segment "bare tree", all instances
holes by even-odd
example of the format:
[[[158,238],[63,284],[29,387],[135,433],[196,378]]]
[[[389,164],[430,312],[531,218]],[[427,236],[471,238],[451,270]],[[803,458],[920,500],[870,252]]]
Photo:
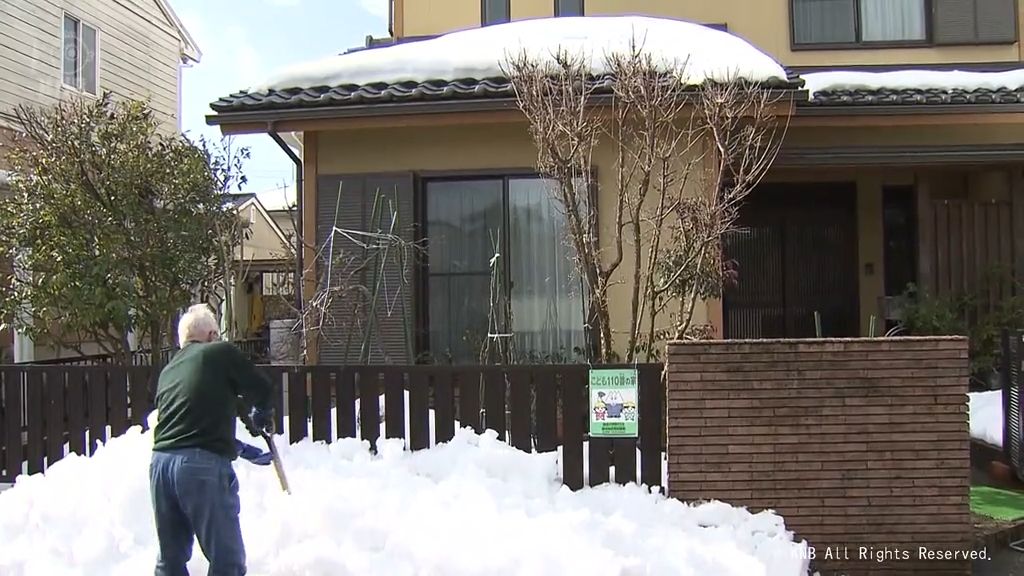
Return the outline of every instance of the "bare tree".
[[[401,223],[405,221],[399,210],[395,198],[381,190],[375,190],[368,219],[370,225],[364,230],[333,226],[325,239],[318,245],[303,237],[300,230],[294,229],[301,247],[314,247],[315,258],[306,264],[305,274],[317,273],[318,287],[300,311],[290,306],[296,320],[292,331],[300,337],[302,351],[308,350],[311,338],[316,338],[325,343],[341,343],[344,356],[367,364],[375,354],[390,362],[389,351],[384,349],[380,331],[380,322],[386,318],[398,318],[408,331],[404,334],[405,352],[408,358],[413,358],[413,335],[410,328],[412,311],[404,304],[412,289],[412,264],[422,251],[422,243],[408,240]],[[339,184],[339,200],[334,210],[337,223],[345,189]],[[397,278],[387,272],[400,270]]]
[[[584,288],[594,361],[605,362],[619,358],[613,346],[609,289],[616,284],[625,284],[630,297],[625,361],[654,357],[656,341],[690,335],[696,303],[720,292],[725,275],[721,266],[721,237],[734,229],[738,206],[765,173],[777,154],[788,117],[784,94],[740,79],[692,85],[687,62],[660,63],[635,41],[627,52],[604,56],[604,74],[594,74],[587,57],[560,50],[544,61],[524,52],[507,58],[503,66],[537,149],[537,172],[555,182],[556,198],[566,217],[568,238]],[[614,167],[614,189],[601,192],[614,198],[613,223],[598,233],[593,177],[597,157],[609,158]]]

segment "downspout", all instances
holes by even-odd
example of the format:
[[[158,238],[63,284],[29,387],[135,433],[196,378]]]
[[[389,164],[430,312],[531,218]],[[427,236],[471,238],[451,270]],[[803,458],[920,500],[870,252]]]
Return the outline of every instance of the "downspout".
[[[303,202],[303,162],[274,129],[274,122],[269,122],[267,128],[268,134],[290,158],[296,166],[296,209],[297,213],[295,234],[296,252],[294,277],[295,295],[295,306],[301,318],[304,310],[302,283],[304,251]]]

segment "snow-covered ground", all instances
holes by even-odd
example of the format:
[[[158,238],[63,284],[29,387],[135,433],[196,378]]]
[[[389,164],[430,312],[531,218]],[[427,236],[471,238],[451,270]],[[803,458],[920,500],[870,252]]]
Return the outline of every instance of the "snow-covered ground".
[[[1003,417],[1002,394],[1001,390],[990,391],[969,393],[970,434],[973,439],[979,440],[998,447],[1003,447]]]
[[[686,21],[642,16],[590,16],[531,19],[453,32],[433,39],[337,55],[288,67],[249,88],[254,93],[287,88],[489,78],[504,76],[501,63],[524,52],[541,61],[550,62],[559,51],[586,59],[595,75],[605,72],[605,56],[612,53],[627,53],[635,45],[660,59],[660,64],[685,68],[681,81],[698,84],[710,79],[724,81],[740,77],[754,81],[787,80],[785,69],[771,57],[738,36]]]
[[[492,431],[480,436],[460,429],[453,441],[419,452],[405,451],[400,440],[380,440],[378,456],[371,456],[365,443],[348,439],[328,444],[305,441],[280,447],[293,495],[282,494],[272,467],[258,467],[242,460],[235,463],[241,486],[241,519],[251,575],[412,575],[416,574],[629,575],[691,575],[782,576],[806,574],[803,542],[795,543],[782,518],[768,511],[756,514],[718,502],[690,505],[663,497],[637,485],[600,487],[572,493],[558,481],[556,454],[527,454],[500,442]],[[148,491],[147,469],[153,438],[135,426],[88,458],[70,455],[45,473],[19,479],[15,487],[0,494],[0,574],[7,576],[50,575],[137,575],[151,572],[156,549]],[[197,547],[190,568],[193,574],[205,574],[206,563]],[[240,428],[240,439],[260,444]]]

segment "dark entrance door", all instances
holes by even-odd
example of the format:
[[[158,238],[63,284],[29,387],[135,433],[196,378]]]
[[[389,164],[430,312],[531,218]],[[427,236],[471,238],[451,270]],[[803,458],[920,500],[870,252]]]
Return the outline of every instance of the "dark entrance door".
[[[741,230],[726,237],[725,256],[736,267],[736,282],[727,288],[723,297],[724,330],[726,338],[811,338],[815,336],[814,312],[820,313],[823,337],[852,337],[859,333],[856,188],[854,184],[764,184],[749,195],[741,210],[738,223]]]

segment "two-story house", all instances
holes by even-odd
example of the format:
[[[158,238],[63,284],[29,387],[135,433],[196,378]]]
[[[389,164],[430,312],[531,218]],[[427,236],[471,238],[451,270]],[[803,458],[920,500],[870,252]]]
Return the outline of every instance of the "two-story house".
[[[3,0],[0,4],[0,143],[16,121],[14,110],[18,105],[49,106],[71,96],[90,98],[109,92],[116,96],[148,100],[163,126],[170,131],[180,131],[181,75],[183,67],[199,62],[201,55],[199,49],[166,0]],[[61,353],[48,347],[36,346],[28,339],[6,334],[0,340],[7,360],[23,361],[44,359]],[[8,176],[0,153],[0,192],[5,186]]]
[[[381,318],[381,335],[392,361],[444,350],[468,361],[474,354],[461,343],[467,331],[486,331],[492,237],[502,234],[511,264],[504,289],[511,295],[516,328],[538,347],[577,345],[583,328],[578,291],[565,284],[566,249],[558,239],[562,224],[532,172],[536,156],[525,121],[502,79],[478,77],[494,71],[484,60],[502,54],[500,43],[517,37],[515,26],[575,16],[642,15],[702,24],[742,39],[755,51],[737,59],[737,66],[765,54],[784,67],[796,102],[782,152],[762,186],[749,197],[740,218],[747,232],[729,239],[727,249],[739,267],[739,284],[720,301],[709,301],[696,315],[714,326],[719,338],[813,337],[817,311],[826,336],[860,336],[889,315],[887,300],[913,281],[940,295],[981,286],[987,272],[999,265],[1024,270],[1024,82],[1020,0],[721,0],[714,2],[595,0],[392,0],[391,39],[370,40],[366,48],[302,64],[272,80],[215,102],[209,121],[228,133],[298,134],[302,142],[301,228],[306,239],[305,267],[323,274],[319,249],[334,227],[365,226],[373,191],[387,190],[430,242],[425,266],[406,271],[415,281],[395,299],[414,311],[410,316]],[[597,208],[600,227],[610,226],[609,196],[613,157],[597,158]],[[577,19],[543,30],[575,41],[588,28]],[[626,290],[613,293],[612,325],[622,330],[628,303]],[[320,343],[319,358],[326,362],[345,362],[345,352],[327,338]],[[988,287],[993,300],[1013,291],[1009,281]],[[303,287],[312,296],[317,275],[310,274]],[[412,346],[402,340],[403,333],[416,335]],[[680,39],[693,31],[679,27]]]

